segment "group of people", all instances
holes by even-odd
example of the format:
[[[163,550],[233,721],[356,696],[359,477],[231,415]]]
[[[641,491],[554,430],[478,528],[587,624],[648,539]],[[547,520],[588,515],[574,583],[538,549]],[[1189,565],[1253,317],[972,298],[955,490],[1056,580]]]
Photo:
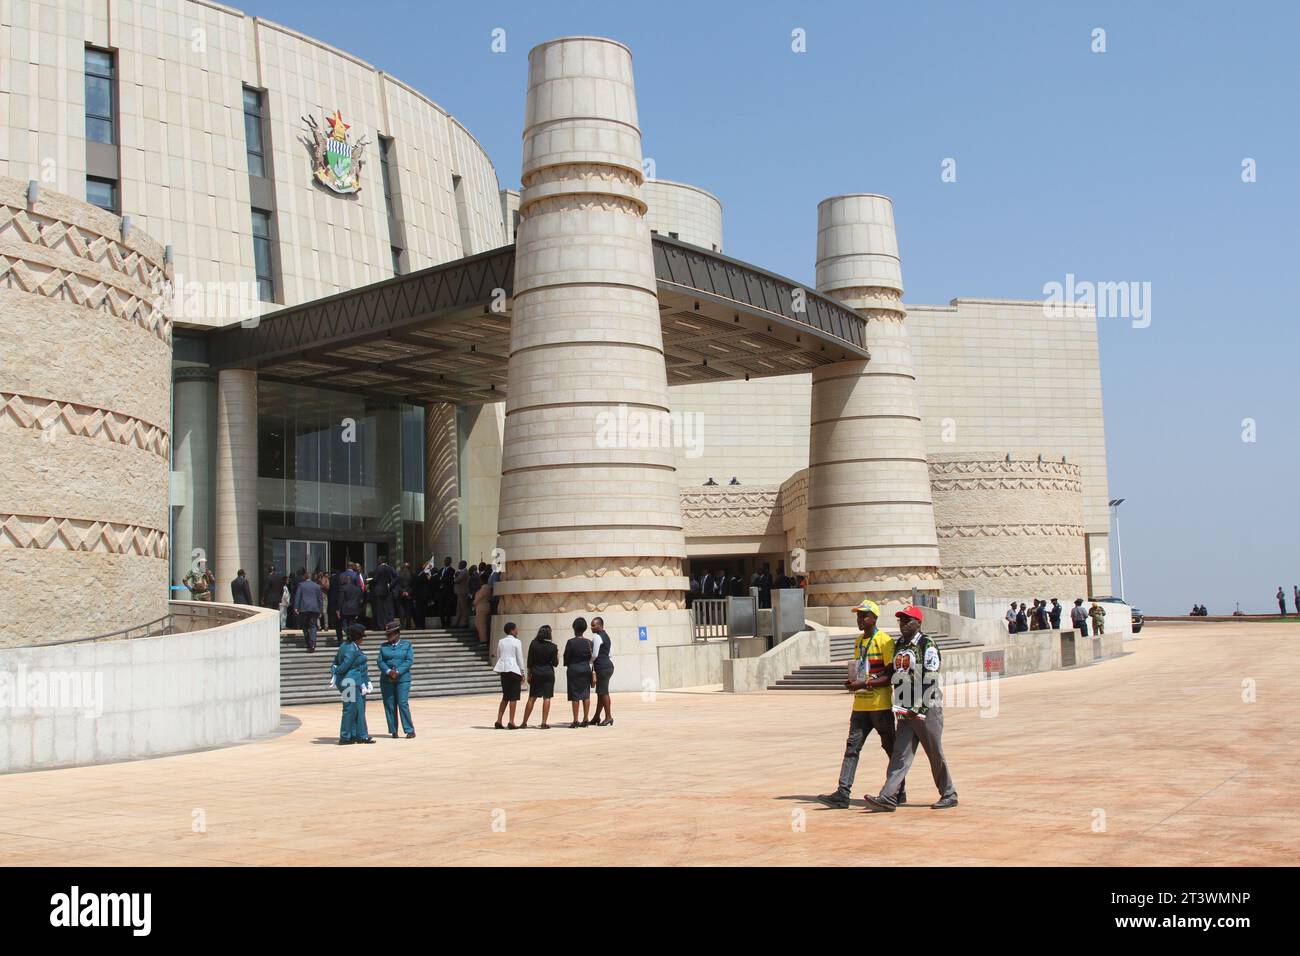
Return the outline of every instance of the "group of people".
[[[1032,607],[1027,607],[1025,603],[1012,601],[1005,615],[1008,630],[1011,634],[1035,630],[1060,630],[1063,608],[1058,598],[1051,598],[1050,606],[1044,599],[1035,599]],[[1106,611],[1096,600],[1085,610],[1083,598],[1076,598],[1070,610],[1071,627],[1083,636],[1089,636],[1088,624],[1091,620],[1094,635],[1103,635]]]
[[[689,609],[697,599],[717,599],[730,596],[743,597],[748,595],[750,587],[758,590],[760,608],[771,608],[771,591],[807,586],[803,577],[795,577],[787,574],[783,562],[779,562],[775,575],[771,572],[770,565],[765,563],[746,579],[742,573],[734,573],[725,567],[706,571],[702,578],[692,575],[685,603]]]
[[[367,575],[358,562],[348,562],[334,572],[298,570],[290,575],[279,575],[273,565],[268,565],[262,592],[261,606],[280,610],[280,629],[301,628],[307,651],[315,651],[318,631],[333,628],[338,646],[344,643],[348,628],[355,623],[375,631],[392,619],[408,629],[423,629],[430,617],[440,618],[442,627],[475,627],[480,642],[486,644],[489,620],[497,605],[493,587],[504,576],[485,563],[470,565],[463,559],[455,569],[447,556],[441,568],[429,562],[417,572],[408,561],[395,568],[385,558]],[[230,585],[235,603],[253,604],[252,588],[242,568]],[[197,580],[203,581],[201,572],[196,570]]]
[[[870,732],[875,731],[888,760],[884,783],[878,793],[864,795],[865,802],[876,812],[892,812],[907,802],[906,777],[919,745],[926,753],[939,799],[930,805],[932,809],[947,809],[959,805],[956,789],[942,748],[943,697],[939,682],[942,655],[936,643],[922,631],[924,610],[912,605],[896,613],[900,636],[897,640],[877,626],[880,612],[877,603],[865,598],[855,609],[860,634],[856,640],[851,670],[844,687],[854,693],[847,741],[837,788],[817,799],[833,808],[847,808],[862,748]]]
[[[543,704],[539,729],[550,729],[549,716],[561,656],[549,625],[543,625],[529,645],[526,659],[515,623],[505,624],[504,635],[498,642],[495,669],[501,680],[502,693],[494,729],[526,729],[538,700]],[[587,637],[588,621],[578,616],[572,623],[573,637],[566,642],[562,659],[566,672],[566,695],[572,710],[571,728],[614,725],[610,680],[614,672],[612,641],[600,616],[590,622],[591,637]],[[528,700],[521,724],[514,723],[524,681],[529,687]],[[594,690],[596,700],[595,713],[591,714],[591,698]],[[508,724],[502,724],[508,708]]]
[[[342,698],[342,715],[338,744],[373,744],[376,740],[369,734],[365,711],[366,699],[373,691],[369,670],[369,660],[362,647],[366,634],[365,625],[353,622],[347,626],[331,667],[330,685],[339,690]],[[399,723],[407,739],[416,737],[409,704],[411,677],[414,655],[411,643],[401,637],[401,622],[395,619],[389,621],[385,628],[386,641],[379,647],[376,657],[387,728],[391,737],[397,738]]]
[[[1278,603],[1280,615],[1285,616],[1287,612],[1286,607],[1286,597],[1282,586],[1279,586],[1276,593],[1276,599]],[[1297,614],[1300,614],[1300,585],[1293,585],[1293,606]]]
[[[1208,612],[1205,606],[1201,604],[1195,604],[1189,613],[1189,616],[1208,616]]]
[[[538,700],[543,704],[539,729],[550,729],[549,716],[561,657],[548,625],[541,627],[525,654],[514,622],[505,624],[494,667],[500,678],[502,693],[494,729],[526,729]],[[571,728],[599,726],[613,726],[610,681],[614,672],[612,640],[599,616],[590,621],[591,637],[587,637],[588,622],[579,616],[572,623],[573,636],[565,645],[562,661],[566,671],[567,694],[572,710]],[[330,685],[341,692],[342,711],[338,744],[369,744],[375,742],[368,729],[365,710],[366,698],[373,693],[368,657],[362,646],[367,632],[363,624],[354,622],[347,626],[331,667]],[[414,650],[409,640],[401,638],[401,622],[393,618],[385,627],[386,642],[380,645],[376,657],[387,729],[392,738],[398,737],[399,724],[407,739],[416,737],[409,702]],[[521,724],[514,723],[523,683],[528,683],[529,696]],[[594,715],[591,710],[593,691],[596,703]],[[508,724],[501,723],[509,709]]]

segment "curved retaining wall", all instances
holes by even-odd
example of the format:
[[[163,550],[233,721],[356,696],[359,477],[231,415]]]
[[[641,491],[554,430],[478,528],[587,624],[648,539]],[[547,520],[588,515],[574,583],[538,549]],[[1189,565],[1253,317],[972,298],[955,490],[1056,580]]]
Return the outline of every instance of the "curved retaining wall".
[[[243,619],[204,629],[149,638],[0,649],[0,772],[57,768],[155,756],[230,744],[272,731],[279,723],[279,626],[278,611],[192,602],[171,602],[181,628],[187,614],[238,613]]]

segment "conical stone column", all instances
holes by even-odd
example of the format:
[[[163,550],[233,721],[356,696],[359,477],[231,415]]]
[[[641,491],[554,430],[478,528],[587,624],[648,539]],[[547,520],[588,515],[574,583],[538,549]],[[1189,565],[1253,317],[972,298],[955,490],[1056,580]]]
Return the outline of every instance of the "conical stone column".
[[[867,319],[866,341],[872,356],[870,362],[851,361],[818,368],[812,375],[807,567],[809,604],[832,607],[832,624],[851,624],[853,616],[847,611],[868,593],[878,602],[892,605],[910,602],[912,588],[934,593],[940,588],[939,557],[928,475],[924,435],[915,386],[915,374],[902,301],[902,279],[891,201],[883,196],[858,194],[828,198],[819,204],[816,273],[817,290],[854,309]]]
[[[683,561],[686,554],[671,436],[667,431],[669,404],[649,228],[641,195],[642,159],[629,50],[608,39],[577,37],[543,43],[530,52],[498,532],[505,577],[495,590],[501,601],[491,637],[494,643],[505,618],[517,622],[526,645],[541,624],[550,624],[562,645],[573,617],[601,615],[614,641],[615,689],[640,689],[658,678],[656,646],[691,642]]]

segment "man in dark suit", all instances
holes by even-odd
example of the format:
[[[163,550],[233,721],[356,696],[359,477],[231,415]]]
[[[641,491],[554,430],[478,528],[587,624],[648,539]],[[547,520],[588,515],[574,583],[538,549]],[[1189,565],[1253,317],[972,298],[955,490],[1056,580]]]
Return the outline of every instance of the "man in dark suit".
[[[262,592],[262,606],[273,609],[279,609],[282,593],[283,583],[280,577],[276,575],[274,565],[268,565],[266,569],[266,575]]]
[[[397,618],[405,628],[409,629],[413,628],[413,574],[410,562],[404,562],[396,575]]]
[[[382,558],[379,565],[373,572],[371,598],[377,627],[382,627],[389,621],[393,619],[393,588],[396,582],[396,574],[386,558]]]
[[[452,617],[455,612],[456,603],[455,586],[455,571],[452,566],[452,560],[451,556],[446,556],[442,568],[438,571],[437,588],[437,603],[442,628],[450,627]]]
[[[343,623],[339,610],[342,584],[340,571],[336,570],[329,575],[327,596],[327,625],[333,624],[336,635],[336,644],[341,645],[343,638]]]
[[[339,612],[345,634],[353,624],[360,623],[363,607],[363,592],[356,579],[355,575],[340,575]]]
[[[298,616],[302,628],[308,652],[314,652],[316,648],[316,638],[320,615],[325,611],[324,596],[320,587],[313,579],[305,578],[298,583],[293,599],[293,607]]]
[[[248,605],[253,605],[250,583],[247,578],[245,569],[238,569],[237,577],[231,581],[232,598],[234,603]]]

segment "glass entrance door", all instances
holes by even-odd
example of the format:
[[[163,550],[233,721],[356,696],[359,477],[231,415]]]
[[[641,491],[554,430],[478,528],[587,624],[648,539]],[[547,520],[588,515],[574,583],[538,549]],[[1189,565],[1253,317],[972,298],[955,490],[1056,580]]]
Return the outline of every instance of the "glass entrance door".
[[[282,553],[285,562],[282,566],[291,574],[304,567],[309,574],[319,571],[329,571],[329,543],[325,541],[294,539],[281,539],[273,542],[274,559],[277,564]]]

